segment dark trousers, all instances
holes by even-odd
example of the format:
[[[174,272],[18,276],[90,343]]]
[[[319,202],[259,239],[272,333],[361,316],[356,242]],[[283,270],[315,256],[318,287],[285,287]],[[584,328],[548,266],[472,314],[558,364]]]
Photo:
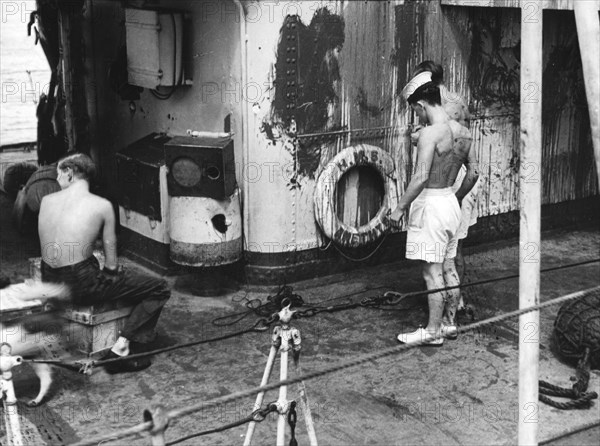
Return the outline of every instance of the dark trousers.
[[[141,343],[151,342],[155,336],[155,327],[164,306],[170,297],[170,290],[164,280],[124,270],[113,276],[102,272],[95,256],[91,257],[77,264],[57,268],[53,268],[44,262],[41,263],[42,280],[46,282],[65,283],[70,287],[72,303],[76,305],[94,305],[114,301],[134,306],[133,310],[126,322],[120,335],[130,340]]]

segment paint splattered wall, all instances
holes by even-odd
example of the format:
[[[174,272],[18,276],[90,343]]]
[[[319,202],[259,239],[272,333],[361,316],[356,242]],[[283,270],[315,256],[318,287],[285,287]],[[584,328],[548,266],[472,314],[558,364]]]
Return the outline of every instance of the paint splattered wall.
[[[337,89],[341,79],[337,57],[345,46],[345,23],[342,18],[340,2],[280,2],[248,8],[248,81],[258,84],[262,93],[250,101],[251,112],[248,117],[248,165],[252,167],[247,178],[245,224],[247,239],[247,253],[251,263],[262,262],[264,257],[253,258],[252,254],[290,253],[315,248],[319,244],[313,210],[313,194],[316,176],[326,154],[322,151],[326,146],[299,140],[297,135],[315,132],[321,132],[340,127],[332,113],[341,103]],[[282,263],[295,262],[286,258]]]
[[[519,96],[523,93],[535,98],[536,90],[519,92],[520,23],[518,10],[443,6],[437,1],[391,1],[243,2],[246,9],[246,35],[242,40],[233,2],[218,10],[205,9],[217,2],[162,2],[192,12],[192,33],[186,38],[193,57],[194,85],[174,94],[169,101],[160,102],[144,93],[133,104],[119,99],[109,81],[108,72],[123,40],[122,4],[105,0],[89,0],[99,17],[92,23],[96,88],[98,92],[96,150],[114,151],[154,130],[181,133],[190,128],[221,131],[225,115],[231,113],[238,162],[237,181],[244,186],[245,252],[262,254],[303,251],[323,245],[313,214],[314,184],[327,162],[346,147],[361,142],[375,145],[391,155],[397,167],[393,178],[399,192],[404,191],[411,175],[414,151],[407,138],[413,116],[398,95],[418,63],[427,58],[443,64],[447,87],[467,99],[472,114],[471,129],[482,168],[482,182],[479,209],[482,217],[518,209]],[[544,59],[544,108],[543,201],[548,204],[597,194],[587,113],[573,15],[567,11],[552,11],[545,14]],[[244,45],[247,49],[246,66],[242,65]]]
[[[518,209],[519,133],[519,102],[521,98],[526,101],[543,100],[543,141],[542,166],[523,166],[526,174],[542,170],[542,199],[544,204],[587,197],[597,193],[589,120],[574,18],[572,11],[545,11],[544,16],[543,91],[536,85],[528,85],[520,92],[520,11],[513,9],[465,8],[470,23],[471,45],[467,67],[471,109],[473,114],[472,128],[485,182],[478,202],[481,215],[490,215]]]
[[[397,166],[396,179],[401,192],[409,182],[414,152],[407,140],[407,133],[413,117],[398,95],[418,62],[425,59],[437,60],[445,67],[445,80],[448,87],[466,99],[470,107],[473,142],[481,164],[482,184],[479,203],[480,216],[493,215],[518,209],[519,133],[519,102],[522,93],[530,101],[541,97],[532,85],[528,91],[520,92],[520,10],[504,8],[471,8],[442,6],[436,1],[373,2],[336,2],[334,8],[323,6],[309,16],[282,19],[274,63],[274,97],[270,104],[270,112],[261,123],[261,129],[273,143],[273,126],[279,135],[288,134],[287,146],[293,159],[294,181],[298,190],[307,192],[325,164],[344,148],[358,142],[367,142],[378,146],[393,156]],[[544,153],[542,166],[525,166],[533,173],[537,169],[543,169],[543,203],[554,203],[597,194],[587,111],[573,15],[568,11],[547,11],[545,15],[544,58]],[[290,25],[298,26],[300,83],[290,88],[285,74],[290,68]],[[301,219],[309,229],[312,216],[310,202]],[[332,25],[325,31],[320,27],[324,21]],[[290,108],[294,109],[296,120],[292,121]]]

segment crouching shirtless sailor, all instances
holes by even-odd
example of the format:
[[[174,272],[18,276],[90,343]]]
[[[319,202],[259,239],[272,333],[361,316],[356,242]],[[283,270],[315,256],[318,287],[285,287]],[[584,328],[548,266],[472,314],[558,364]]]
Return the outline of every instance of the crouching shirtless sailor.
[[[157,322],[163,308],[170,297],[170,292],[164,280],[138,274],[118,267],[117,260],[117,242],[115,230],[116,221],[112,205],[109,201],[91,193],[89,187],[95,173],[95,166],[91,158],[83,154],[74,154],[61,159],[57,164],[58,181],[61,191],[45,196],[41,203],[38,226],[42,257],[42,279],[47,282],[64,282],[70,287],[73,303],[77,305],[88,305],[111,301],[118,301],[134,307],[123,328],[118,339],[104,359],[123,357],[135,352],[146,343],[153,341]],[[110,373],[136,371],[150,366],[150,359],[146,357],[106,363],[105,369]],[[93,253],[94,244],[101,235],[105,257],[105,267],[100,271],[98,262]]]
[[[428,290],[460,285],[455,269],[445,268],[444,261],[456,257],[457,234],[461,217],[460,201],[472,188],[478,178],[475,154],[471,146],[471,136],[467,128],[450,119],[441,105],[440,90],[436,83],[432,82],[432,72],[426,71],[414,77],[404,89],[402,93],[425,127],[421,131],[418,139],[416,168],[409,184],[397,207],[390,215],[391,224],[398,225],[410,206],[407,234],[406,259],[423,260],[423,276]],[[397,338],[401,343],[420,342],[432,345],[442,345],[443,337],[456,338],[455,316],[458,304],[455,293],[442,291],[428,294],[429,314],[428,325],[413,332],[399,334]],[[452,187],[463,164],[468,170],[459,189],[454,194]]]

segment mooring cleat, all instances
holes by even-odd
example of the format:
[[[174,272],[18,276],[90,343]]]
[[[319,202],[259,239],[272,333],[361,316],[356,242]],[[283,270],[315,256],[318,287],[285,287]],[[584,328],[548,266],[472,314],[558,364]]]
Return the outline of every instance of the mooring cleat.
[[[279,320],[282,324],[287,325],[291,321],[296,310],[291,310],[291,304],[288,304],[288,305],[284,307],[277,313],[278,315]]]
[[[81,360],[76,362],[79,366],[79,368],[78,373],[83,374],[89,376],[91,376],[93,372],[93,368],[95,364],[95,360]]]

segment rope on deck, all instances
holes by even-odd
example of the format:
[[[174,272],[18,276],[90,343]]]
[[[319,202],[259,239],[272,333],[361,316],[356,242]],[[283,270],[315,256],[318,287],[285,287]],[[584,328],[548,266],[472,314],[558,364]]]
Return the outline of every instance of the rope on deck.
[[[91,374],[90,368],[121,361],[126,361],[143,357],[151,356],[179,349],[228,339],[252,332],[261,332],[267,330],[271,324],[277,321],[275,314],[270,317],[259,318],[253,325],[248,328],[217,337],[189,342],[117,358],[104,360],[66,361],[59,359],[52,360],[28,359],[23,361],[34,363],[46,363],[84,373]],[[360,302],[349,303],[325,307],[312,307],[295,313],[294,318],[310,317],[322,312],[329,313],[362,307],[372,307],[376,308],[380,305],[396,305],[406,298],[446,291],[456,289],[461,289],[518,278],[518,273],[459,285],[436,289],[415,291],[406,293],[388,292],[383,295],[365,299]],[[548,272],[600,262],[600,258],[543,269],[540,273]],[[263,306],[259,306],[248,311],[248,313],[259,310]]]
[[[578,362],[576,372],[577,382],[570,388],[563,388],[542,380],[539,381],[539,400],[553,407],[563,410],[568,410],[589,407],[590,401],[598,397],[597,392],[586,392],[590,377],[590,365],[589,360],[590,352],[590,348],[585,348],[585,352]],[[561,402],[548,398],[549,396],[562,397],[571,399],[571,401]]]
[[[185,407],[168,411],[166,417],[170,420],[197,412],[208,408],[246,398],[264,392],[278,388],[284,385],[289,385],[327,375],[403,352],[412,348],[423,345],[419,342],[415,342],[387,348],[352,359],[340,362],[335,365],[316,370],[296,377],[234,393]],[[520,316],[529,312],[536,311],[571,300],[581,298],[591,293],[600,292],[600,286],[588,289],[558,297],[531,307],[516,310],[457,328],[458,334],[465,333],[508,319]],[[74,444],[71,446],[88,446],[118,440],[153,429],[153,424],[150,420],[138,425],[119,431],[92,438]]]

